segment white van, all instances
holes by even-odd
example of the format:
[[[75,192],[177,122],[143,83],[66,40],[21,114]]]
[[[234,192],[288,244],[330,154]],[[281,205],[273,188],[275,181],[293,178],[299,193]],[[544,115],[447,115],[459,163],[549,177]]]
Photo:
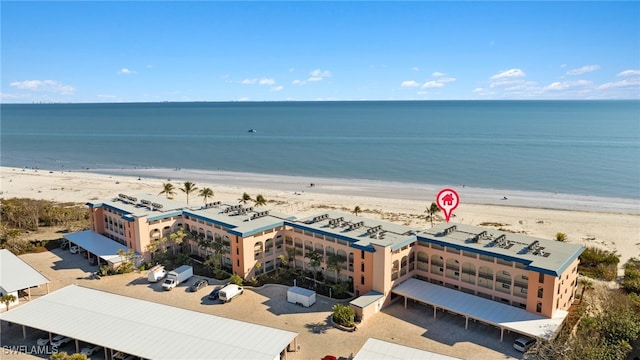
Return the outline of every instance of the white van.
[[[164,266],[160,265],[156,265],[149,270],[148,275],[148,281],[151,282],[156,282],[164,278],[167,274],[166,269],[165,271]]]
[[[219,299],[224,302],[228,302],[230,301],[235,297],[242,294],[243,292],[243,288],[237,285],[233,284],[229,284],[220,290],[219,295]]]

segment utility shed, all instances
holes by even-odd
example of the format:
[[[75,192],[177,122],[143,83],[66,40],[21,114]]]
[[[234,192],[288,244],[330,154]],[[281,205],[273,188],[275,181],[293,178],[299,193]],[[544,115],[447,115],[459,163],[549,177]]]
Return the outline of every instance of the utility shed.
[[[308,307],[312,306],[316,301],[316,292],[311,290],[295,286],[288,288],[287,295],[287,300],[288,302]]]
[[[359,352],[355,355],[354,360],[398,360],[411,359],[434,360],[460,360],[457,358],[422,350],[372,338],[369,338]]]
[[[162,360],[167,359],[243,359],[270,360],[286,358],[286,348],[296,348],[297,333],[207,314],[74,285],[70,285],[0,315],[1,320],[61,335],[146,359]]]
[[[16,298],[16,301],[10,305],[18,303],[19,299],[18,291],[22,290],[26,290],[29,300],[31,300],[30,288],[46,284],[48,294],[49,290],[49,284],[50,280],[21,259],[5,248],[0,251],[0,296],[9,294],[13,294]]]

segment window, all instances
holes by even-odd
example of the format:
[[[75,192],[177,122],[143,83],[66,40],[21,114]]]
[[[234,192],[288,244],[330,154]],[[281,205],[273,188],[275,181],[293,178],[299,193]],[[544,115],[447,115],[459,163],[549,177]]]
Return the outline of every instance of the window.
[[[543,298],[543,289],[544,288],[540,287],[538,289],[537,297],[539,298]]]
[[[365,251],[363,250],[361,250],[361,259],[365,259]]]
[[[431,244],[431,248],[437,250],[444,250],[444,247],[440,245],[436,244]]]
[[[361,285],[364,285],[365,284],[365,280],[364,276],[361,276]]]
[[[539,273],[539,280],[538,282],[542,284],[543,282],[544,284],[544,275],[543,273]]]
[[[365,266],[363,262],[361,265],[361,272],[364,272],[365,270]]]
[[[536,306],[536,312],[541,313],[542,311],[542,303],[540,302],[538,302]]]

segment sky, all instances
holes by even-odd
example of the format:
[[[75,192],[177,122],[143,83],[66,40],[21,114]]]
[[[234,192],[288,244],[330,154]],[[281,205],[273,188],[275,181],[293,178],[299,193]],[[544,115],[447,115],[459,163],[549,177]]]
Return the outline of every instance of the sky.
[[[1,103],[66,102],[257,101],[458,100],[546,99],[640,99],[640,2],[555,1],[541,2],[503,1],[494,2],[432,1],[387,2],[343,1],[248,2],[94,1],[2,1],[0,10],[1,30]]]

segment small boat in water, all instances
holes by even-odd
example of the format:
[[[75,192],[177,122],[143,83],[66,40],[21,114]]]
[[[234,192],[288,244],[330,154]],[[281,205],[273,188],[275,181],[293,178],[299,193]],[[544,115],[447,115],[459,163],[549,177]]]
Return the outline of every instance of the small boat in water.
[[[258,132],[254,129],[251,129],[247,131],[250,133],[254,133]]]

